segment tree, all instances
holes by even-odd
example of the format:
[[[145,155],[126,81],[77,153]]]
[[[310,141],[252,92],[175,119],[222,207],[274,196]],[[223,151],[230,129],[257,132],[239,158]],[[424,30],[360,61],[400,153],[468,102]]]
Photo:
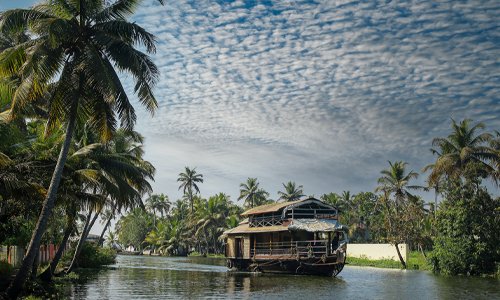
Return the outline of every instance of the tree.
[[[156,211],[160,213],[162,218],[163,218],[164,214],[168,214],[171,204],[167,195],[161,194],[154,194],[147,198],[146,201],[146,207],[154,214],[152,215],[156,215]]]
[[[251,208],[255,206],[261,205],[265,203],[269,193],[263,189],[259,187],[259,183],[256,178],[248,178],[246,183],[240,183],[240,195],[238,200],[244,200],[244,204],[247,208]]]
[[[500,229],[500,197],[494,198],[484,188],[472,181],[462,182],[458,181],[444,187],[444,200],[441,204],[441,208],[438,212],[437,225],[437,236],[434,240],[434,248],[430,256],[430,261],[435,272],[452,275],[460,274],[469,275],[494,274],[500,260],[500,237],[498,233]]]
[[[191,213],[193,213],[193,188],[196,193],[200,193],[199,187],[198,187],[197,183],[203,183],[203,175],[196,172],[196,168],[190,169],[189,167],[185,167],[185,172],[179,174],[177,181],[181,183],[178,190],[183,189],[183,194],[187,195],[189,200],[191,209]]]
[[[283,187],[285,188],[285,192],[279,191],[278,190],[279,200],[289,201],[293,201],[298,200],[302,197],[304,196],[303,191],[303,187],[302,185],[296,186],[295,182],[290,181],[285,184],[283,182]]]
[[[136,121],[134,110],[114,69],[113,64],[121,71],[130,72],[136,81],[135,90],[141,102],[152,113],[158,105],[152,93],[152,87],[157,81],[158,71],[153,62],[143,53],[133,48],[139,43],[144,45],[147,52],[151,53],[155,51],[155,38],[137,24],[127,22],[125,17],[133,12],[138,1],[120,1],[108,4],[103,0],[99,1],[81,0],[79,1],[51,1],[26,9],[10,10],[2,13],[0,27],[2,32],[30,31],[32,39],[3,51],[0,57],[0,73],[8,74],[15,71],[23,70],[19,75],[23,80],[15,92],[9,111],[11,118],[22,112],[24,105],[44,94],[47,86],[53,85],[49,102],[47,129],[52,130],[60,123],[66,123],[65,137],[41,213],[20,269],[6,292],[11,299],[17,297],[28,275],[29,269],[33,263],[54,204],[77,119],[89,119],[102,138],[107,139],[112,135],[116,124],[115,112],[123,126],[130,129]],[[58,79],[56,83],[52,83],[53,79]]]
[[[118,238],[119,243],[125,247],[132,245],[136,249],[142,249],[143,242],[148,234],[152,229],[152,224],[151,215],[149,214],[141,208],[136,208],[126,215],[121,217],[117,224],[117,228]]]
[[[150,193],[152,189],[148,181],[153,179],[154,169],[150,163],[142,159],[143,151],[141,150],[143,138],[135,131],[119,129],[110,141],[105,144],[96,143],[84,146],[72,155],[68,161],[69,166],[76,164],[80,166],[79,173],[85,182],[81,185],[93,189],[97,201],[87,204],[88,210],[88,216],[75,251],[73,259],[67,270],[68,273],[72,271],[85,241],[90,231],[105,205],[110,206],[112,211],[119,210],[123,207],[132,208],[139,206],[143,206],[141,198],[144,193]],[[91,220],[92,212],[96,212]]]
[[[417,173],[412,171],[406,172],[407,163],[400,161],[393,163],[389,161],[389,168],[380,172],[383,176],[378,179],[379,186],[376,188],[376,192],[380,192],[384,193],[379,198],[385,210],[386,226],[389,241],[395,246],[402,266],[406,269],[406,264],[401,254],[398,246],[401,242],[405,242],[408,237],[407,231],[409,228],[409,223],[404,221],[408,200],[416,197],[409,192],[410,189],[417,189],[420,187],[408,185],[410,180],[417,177]],[[391,195],[394,195],[394,201],[391,201]]]
[[[495,181],[499,180],[495,172],[494,162],[498,160],[498,154],[493,148],[489,147],[488,142],[492,141],[493,137],[490,133],[485,132],[481,132],[485,127],[483,123],[479,123],[471,125],[472,120],[466,119],[457,124],[452,118],[452,132],[445,138],[435,138],[432,143],[434,148],[431,149],[432,153],[438,156],[435,162],[425,167],[423,171],[431,170],[428,180],[430,186],[435,186],[443,178],[454,180],[464,177],[480,177],[485,178],[490,176]]]

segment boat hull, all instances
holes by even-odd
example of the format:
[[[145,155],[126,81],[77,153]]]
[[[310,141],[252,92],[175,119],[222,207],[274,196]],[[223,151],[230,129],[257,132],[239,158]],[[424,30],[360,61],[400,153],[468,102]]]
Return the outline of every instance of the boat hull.
[[[315,258],[309,258],[289,260],[275,259],[240,259],[236,258],[228,259],[227,262],[228,268],[235,271],[246,272],[278,273],[285,274],[315,275],[324,276],[336,276],[341,272],[345,264],[345,259],[339,262],[335,256],[329,256],[331,257]]]

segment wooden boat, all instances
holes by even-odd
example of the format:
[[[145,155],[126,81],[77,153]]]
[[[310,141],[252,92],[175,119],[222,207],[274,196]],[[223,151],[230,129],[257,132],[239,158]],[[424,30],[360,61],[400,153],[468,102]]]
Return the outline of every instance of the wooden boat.
[[[336,276],[344,267],[348,240],[347,233],[347,227],[338,223],[338,209],[315,198],[309,198],[301,200],[263,205],[246,211],[241,215],[247,218],[236,227],[224,232],[226,244],[225,253],[229,269],[240,271],[321,275]]]

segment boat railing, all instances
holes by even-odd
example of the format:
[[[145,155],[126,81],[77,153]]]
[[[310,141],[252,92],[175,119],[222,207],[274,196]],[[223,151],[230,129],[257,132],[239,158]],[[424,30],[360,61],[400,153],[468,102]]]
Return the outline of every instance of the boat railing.
[[[297,241],[277,242],[273,242],[255,243],[251,249],[251,256],[278,256],[313,257],[320,257],[327,254],[328,250],[328,240],[311,240],[309,241]]]
[[[272,215],[274,216],[266,216],[258,217],[254,216],[250,219],[249,226],[250,227],[261,227],[268,226],[281,225],[283,224],[283,220],[280,216],[276,216]]]

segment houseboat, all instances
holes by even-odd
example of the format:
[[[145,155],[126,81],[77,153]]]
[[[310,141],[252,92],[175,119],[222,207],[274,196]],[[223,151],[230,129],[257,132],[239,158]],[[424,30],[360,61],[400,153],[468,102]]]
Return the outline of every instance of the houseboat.
[[[336,276],[344,267],[348,240],[347,227],[338,223],[339,209],[314,198],[309,198],[301,200],[269,204],[256,207],[246,211],[241,215],[246,218],[236,227],[224,232],[226,244],[225,252],[228,268],[239,271],[303,274],[332,276]]]

